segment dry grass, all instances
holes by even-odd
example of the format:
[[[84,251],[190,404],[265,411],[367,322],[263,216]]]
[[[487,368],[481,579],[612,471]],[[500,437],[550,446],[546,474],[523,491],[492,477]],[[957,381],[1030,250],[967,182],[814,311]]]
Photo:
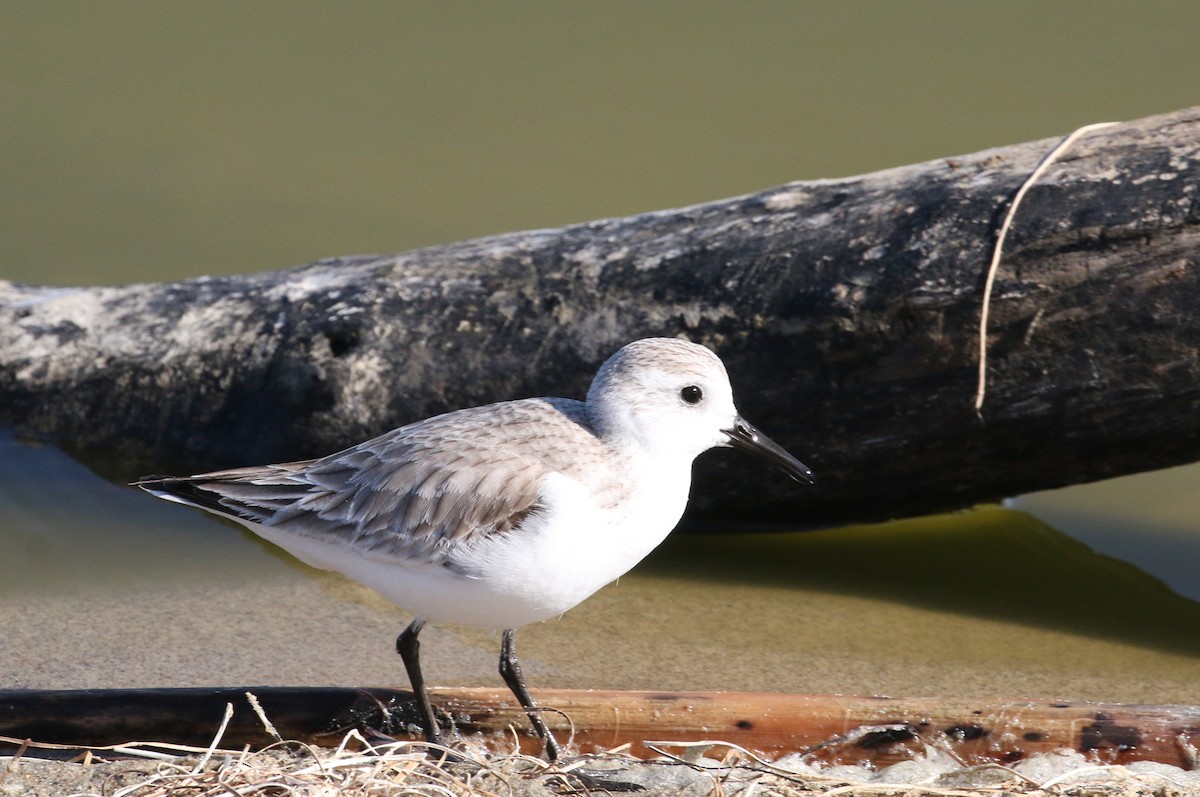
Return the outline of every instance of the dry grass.
[[[988,785],[955,786],[948,783],[861,783],[814,773],[796,774],[760,760],[735,747],[725,748],[721,759],[684,755],[647,763],[616,752],[577,757],[561,767],[518,753],[493,753],[480,747],[469,752],[442,750],[417,742],[373,744],[352,731],[337,748],[317,748],[294,742],[280,742],[258,752],[217,749],[189,750],[167,745],[138,743],[108,749],[114,753],[139,759],[110,762],[91,752],[76,764],[15,757],[7,768],[0,766],[0,795],[7,797],[163,797],[253,796],[356,797],[415,795],[422,797],[550,797],[615,791],[626,778],[640,785],[643,797],[975,797],[1187,797],[1200,789],[1165,777],[1129,777],[1122,767],[1090,767],[1073,774],[1114,775],[1106,780],[1058,777],[1039,784],[1003,766],[972,768],[992,770]]]
[[[142,781],[108,793],[105,797],[162,797],[188,795],[336,795],[343,797],[408,794],[444,797],[500,796],[507,775],[472,759],[454,763],[428,756],[425,746],[402,743],[351,750],[344,745],[331,751],[288,743],[280,743],[257,753],[224,751],[189,765],[163,762]]]
[[[70,762],[42,760],[34,757],[79,749],[28,742],[0,770],[0,797],[202,797],[231,796],[375,797],[405,795],[424,797],[545,797],[635,790],[644,797],[989,797],[1200,797],[1200,781],[1161,772],[1132,772],[1124,767],[1087,765],[1038,781],[999,764],[965,767],[947,776],[931,774],[912,783],[856,782],[834,772],[779,766],[735,745],[719,741],[690,743],[646,742],[662,756],[653,762],[629,757],[623,746],[603,753],[576,756],[554,764],[520,753],[514,737],[511,752],[492,752],[479,743],[458,744],[453,751],[421,742],[370,739],[353,730],[334,749],[281,740],[260,751],[222,749],[220,744],[233,707],[207,748],[145,742],[89,749]],[[259,712],[264,726],[278,738],[268,719]]]
[[[465,754],[461,746],[452,751],[410,741],[374,745],[352,731],[336,749],[325,749],[292,742],[280,742],[259,752],[211,749],[198,754],[171,746],[141,743],[110,748],[115,753],[142,759],[112,763],[94,756],[74,764],[29,759],[11,764],[10,771],[27,768],[23,789],[2,787],[0,794],[63,797],[201,797],[221,795],[303,795],[307,797],[367,797],[405,795],[428,797],[537,797],[626,791],[632,783],[641,795],[800,797],[851,787],[845,779],[802,777],[748,761],[735,749],[721,761],[703,759],[691,764],[680,758],[648,763],[616,751],[577,757],[560,766],[517,753],[494,753],[480,749]],[[949,797],[967,792],[937,790],[925,793]],[[62,768],[72,767],[74,777],[64,779]],[[72,782],[80,788],[62,789]],[[622,780],[633,772],[633,781]]]

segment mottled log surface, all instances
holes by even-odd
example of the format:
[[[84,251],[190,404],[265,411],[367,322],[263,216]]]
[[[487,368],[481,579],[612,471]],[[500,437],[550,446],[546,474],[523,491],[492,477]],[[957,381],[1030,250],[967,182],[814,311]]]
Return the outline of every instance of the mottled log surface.
[[[1200,108],[1093,131],[1074,144],[1027,194],[1010,234],[991,309],[989,394],[980,419],[973,408],[982,284],[999,222],[1016,191],[1057,138],[839,180],[803,182],[695,207],[476,240],[395,255],[337,258],[277,272],[108,288],[52,289],[0,283],[0,421],[57,439],[70,450],[124,457],[119,479],[145,469],[175,471],[285,460],[327,453],[395,426],[449,409],[527,395],[582,395],[597,364],[631,338],[680,334],[717,349],[730,368],[743,413],[814,468],[820,485],[804,490],[735,453],[709,454],[699,464],[692,518],[801,525],[867,520],[947,509],[1027,491],[1200,460],[1200,268]]]
[[[547,689],[533,691],[552,729],[584,752],[610,749],[628,743],[633,756],[650,757],[653,742],[722,741],[773,757],[801,751],[828,763],[871,763],[881,766],[922,754],[930,745],[948,751],[965,764],[1012,763],[1038,753],[1071,748],[1105,764],[1149,760],[1193,770],[1195,745],[1200,744],[1200,707],[1081,703],[1049,703],[1027,700],[915,699],[746,692],[645,692]],[[252,692],[277,732],[286,739],[336,746],[351,727],[419,740],[411,692],[387,689],[253,687],[249,688],[64,691],[0,691],[0,756],[10,752],[25,740],[76,747],[101,747],[139,740],[208,747],[229,705],[234,713],[220,740],[222,748],[261,747],[274,742],[245,695]],[[508,691],[485,688],[441,688],[431,695],[438,710],[455,719],[456,734],[483,738],[506,750],[518,734],[526,751],[537,755],[540,745],[519,705]]]

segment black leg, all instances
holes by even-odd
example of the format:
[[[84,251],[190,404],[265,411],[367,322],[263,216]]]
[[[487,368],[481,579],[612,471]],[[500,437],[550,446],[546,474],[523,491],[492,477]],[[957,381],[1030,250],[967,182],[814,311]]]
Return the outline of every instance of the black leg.
[[[441,744],[441,734],[428,696],[420,666],[418,635],[425,623],[424,618],[417,617],[399,636],[396,642],[396,648],[404,663],[413,691],[425,733],[426,740],[433,744]]]
[[[500,675],[526,711],[535,731],[545,744],[547,759],[552,762],[556,760],[559,754],[559,748],[557,742],[542,718],[540,710],[531,697],[524,683],[520,666],[515,654],[515,629],[508,629],[503,632],[499,668]]]

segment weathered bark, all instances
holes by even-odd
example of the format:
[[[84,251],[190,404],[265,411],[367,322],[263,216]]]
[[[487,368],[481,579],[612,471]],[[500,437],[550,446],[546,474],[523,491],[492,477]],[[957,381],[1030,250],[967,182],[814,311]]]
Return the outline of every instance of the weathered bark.
[[[1029,192],[1017,213],[992,301],[988,397],[980,419],[974,411],[976,344],[984,275],[1000,219],[1016,190],[1057,141],[1041,141],[841,180],[805,182],[691,208],[483,239],[391,256],[339,258],[277,272],[152,285],[66,290],[0,284],[0,418],[82,449],[121,450],[145,466],[175,470],[276,461],[326,453],[408,421],[457,407],[528,395],[582,395],[598,363],[627,340],[650,335],[683,335],[717,349],[729,366],[744,414],[814,467],[820,486],[801,490],[732,454],[708,456],[699,469],[693,517],[800,524],[854,521],[935,511],[1031,490],[1200,460],[1200,268],[1200,108],[1094,131],[1073,145]]]
[[[564,740],[569,735],[582,752],[610,749],[628,743],[633,756],[653,755],[646,742],[721,741],[771,756],[803,751],[827,763],[892,763],[934,746],[949,751],[965,764],[1012,763],[1030,755],[1061,749],[1074,749],[1107,764],[1147,760],[1193,769],[1195,745],[1200,744],[1200,707],[955,699],[947,700],[733,692],[665,693],[551,689],[534,692],[549,724]],[[138,740],[205,747],[211,743],[229,703],[235,711],[220,741],[222,748],[261,747],[273,742],[245,695],[252,691],[274,728],[284,738],[334,746],[351,727],[414,738],[416,713],[410,692],[387,689],[227,688],[40,692],[0,691],[0,756],[25,740],[76,747],[102,747]],[[432,695],[438,710],[454,717],[458,733],[494,741],[507,750],[516,731],[529,752],[537,754],[539,745],[520,706],[505,690],[482,688],[440,689]]]

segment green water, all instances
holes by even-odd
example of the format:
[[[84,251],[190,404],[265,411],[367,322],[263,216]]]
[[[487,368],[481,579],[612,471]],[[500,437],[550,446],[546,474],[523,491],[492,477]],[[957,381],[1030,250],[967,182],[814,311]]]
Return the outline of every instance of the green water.
[[[1198,102],[1194,9],[1188,2],[759,2],[751,5],[684,2],[482,3],[318,2],[80,2],[0,3],[0,276],[41,284],[116,283],[277,268],[354,252],[388,252],[481,235],[685,205],[803,179],[842,176],[1069,132],[1082,124],[1172,111]]]
[[[1191,3],[1042,2],[515,3],[0,3],[0,277],[45,284],[106,284],[280,268],[331,255],[394,251],[475,236],[684,205],[803,179],[843,176],[1069,132],[1082,124],[1167,112],[1196,104],[1200,58]],[[1200,505],[1191,468],[1019,499],[1018,507],[795,535],[674,538],[645,565],[562,619],[521,632],[527,672],[538,685],[776,689],[904,694],[1019,694],[1059,698],[1199,702]],[[406,616],[345,582],[304,569],[236,529],[107,483],[51,448],[30,448],[4,437],[0,447],[0,666],[8,686],[138,686],[219,683],[401,683],[390,641]],[[432,681],[493,684],[495,636],[431,628],[424,648]]]

